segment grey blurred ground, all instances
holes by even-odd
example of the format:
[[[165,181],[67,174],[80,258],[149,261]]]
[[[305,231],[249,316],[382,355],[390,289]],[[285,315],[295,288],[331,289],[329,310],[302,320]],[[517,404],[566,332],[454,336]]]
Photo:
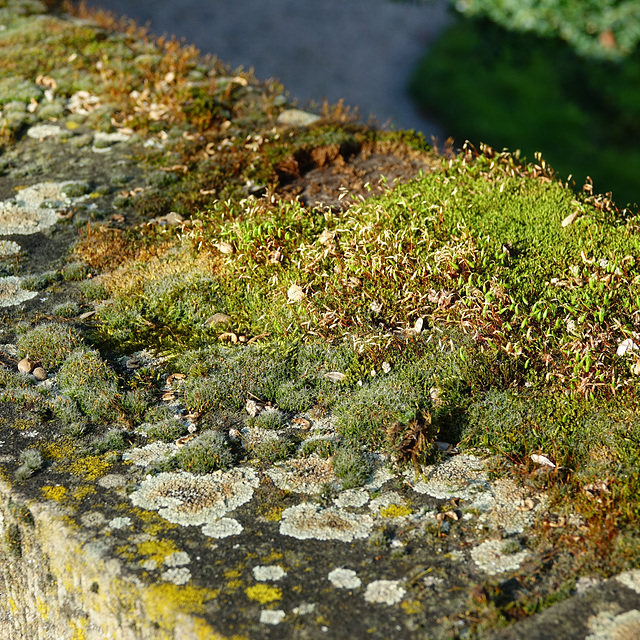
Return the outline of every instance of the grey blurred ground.
[[[428,139],[433,135],[442,141],[447,136],[438,124],[420,115],[406,93],[406,85],[413,66],[431,42],[438,36],[449,21],[447,0],[436,0],[426,3],[395,3],[390,0],[88,0],[88,6],[105,8],[119,15],[127,15],[143,25],[148,22],[153,33],[175,35],[200,48],[203,53],[212,53],[233,67],[253,68],[257,77],[263,79],[274,77],[280,80],[288,92],[303,106],[310,101],[320,102],[326,97],[332,104],[343,98],[347,105],[359,107],[361,119],[366,121],[371,114],[379,123],[402,129],[415,129],[423,132]]]

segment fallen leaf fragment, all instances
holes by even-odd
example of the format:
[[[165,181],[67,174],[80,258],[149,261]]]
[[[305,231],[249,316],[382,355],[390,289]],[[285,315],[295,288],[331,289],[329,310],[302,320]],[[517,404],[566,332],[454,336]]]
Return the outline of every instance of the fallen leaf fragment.
[[[224,332],[218,336],[218,339],[222,341],[229,341],[235,344],[236,343],[238,342],[238,338],[236,334],[231,332]]]
[[[562,227],[566,227],[572,224],[578,216],[578,212],[573,212],[564,218],[561,224]]]
[[[627,338],[620,343],[617,348],[616,355],[622,356],[629,352],[640,349],[633,339]]]
[[[516,505],[516,510],[521,511],[532,511],[535,505],[532,499],[530,498],[525,498],[520,505]]]
[[[255,417],[263,410],[263,406],[254,400],[249,398],[246,402],[245,408],[247,412],[250,417]]]
[[[167,385],[172,385],[174,381],[179,381],[185,378],[186,376],[185,374],[179,373],[173,373],[168,376],[167,381]]]
[[[556,465],[550,459],[543,455],[535,454],[531,454],[531,459],[534,463],[547,466],[551,468],[556,468]]]
[[[333,382],[337,382],[341,381],[345,378],[345,374],[344,374],[340,372],[327,372],[329,373],[325,373],[325,377],[332,381]]]
[[[179,438],[175,443],[178,448],[182,447],[190,441],[194,439],[197,435],[192,433],[192,434]]]
[[[296,418],[292,420],[292,425],[298,426],[299,428],[306,429],[310,429],[311,425],[310,421],[308,419],[304,418]]]
[[[218,250],[222,253],[228,255],[228,254],[232,254],[234,251],[233,245],[227,242],[223,241],[221,241],[215,245]]]

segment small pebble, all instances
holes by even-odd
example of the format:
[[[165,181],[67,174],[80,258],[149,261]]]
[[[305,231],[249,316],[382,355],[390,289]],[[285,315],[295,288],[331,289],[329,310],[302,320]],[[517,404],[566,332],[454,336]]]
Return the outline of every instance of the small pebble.
[[[24,357],[18,364],[18,371],[22,372],[23,373],[29,373],[32,371],[33,367],[33,363],[28,357]]]
[[[47,372],[41,367],[36,367],[32,372],[35,379],[39,381],[43,381],[47,379]]]

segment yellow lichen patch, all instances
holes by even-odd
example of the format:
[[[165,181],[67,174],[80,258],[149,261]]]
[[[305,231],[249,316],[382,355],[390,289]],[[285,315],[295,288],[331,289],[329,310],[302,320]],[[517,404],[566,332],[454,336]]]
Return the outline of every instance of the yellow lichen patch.
[[[225,571],[223,575],[226,579],[237,578],[241,577],[241,571],[240,571],[236,569],[230,569]]]
[[[43,620],[48,620],[50,613],[50,608],[48,604],[40,598],[36,596],[35,603],[36,609],[40,618]]]
[[[45,498],[48,500],[60,501],[66,496],[67,492],[67,488],[63,486],[58,486],[46,485],[40,488]]]
[[[171,523],[157,515],[156,511],[147,510],[136,507],[129,507],[128,503],[124,503],[118,507],[126,508],[144,523],[143,528],[144,532],[150,535],[155,536],[166,530],[178,528],[179,524]]]
[[[96,480],[107,473],[111,465],[99,456],[95,455],[86,456],[71,463],[67,468],[72,474],[86,478],[88,480]]]
[[[86,627],[86,620],[82,619],[72,620],[69,623],[72,630],[71,640],[87,640]]]
[[[164,630],[173,632],[176,620],[180,616],[191,614],[204,614],[204,603],[219,596],[220,590],[206,589],[188,585],[179,586],[169,583],[149,585],[142,593],[140,598],[150,619],[157,624]]]
[[[262,562],[266,564],[267,563],[273,563],[278,561],[282,559],[283,558],[283,554],[279,552],[275,551],[272,551],[271,553],[262,559]]]
[[[414,615],[419,613],[423,611],[424,607],[420,601],[416,600],[403,600],[400,605],[406,614],[410,615]]]
[[[95,487],[90,485],[86,485],[75,488],[73,492],[72,497],[76,500],[81,500],[88,495],[91,495],[96,493]]]
[[[69,438],[65,438],[53,442],[42,445],[41,452],[45,458],[57,461],[68,459],[75,453],[78,444]]]
[[[173,541],[166,539],[145,541],[137,545],[138,554],[148,559],[153,560],[160,564],[170,555],[178,550],[178,549]]]
[[[246,636],[233,635],[229,637],[223,636],[215,632],[206,621],[200,618],[194,618],[193,621],[194,630],[196,637],[205,640],[248,640]]]
[[[231,579],[225,584],[224,591],[230,593],[237,591],[242,588],[244,582],[240,579]]]
[[[264,518],[268,521],[273,522],[279,522],[282,518],[282,514],[286,508],[284,507],[277,506],[272,508],[264,514]]]
[[[380,510],[380,515],[387,518],[404,517],[412,514],[412,510],[405,506],[393,504],[385,507]]]
[[[258,584],[247,588],[245,592],[248,598],[264,605],[281,599],[282,597],[282,593],[281,589],[264,584]]]
[[[26,430],[35,429],[37,425],[35,421],[31,419],[17,418],[11,424],[12,427],[19,430]]]

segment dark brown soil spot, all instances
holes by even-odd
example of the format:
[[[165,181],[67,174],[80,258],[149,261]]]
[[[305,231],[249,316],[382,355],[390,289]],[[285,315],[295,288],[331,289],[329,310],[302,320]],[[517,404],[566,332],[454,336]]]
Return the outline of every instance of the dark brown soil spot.
[[[367,144],[347,143],[299,150],[276,166],[280,192],[286,197],[297,198],[306,206],[322,206],[337,210],[344,209],[354,203],[383,193],[397,184],[409,181],[417,176],[420,171],[427,172],[441,165],[442,160],[426,152],[420,152],[400,144],[378,143]]]

